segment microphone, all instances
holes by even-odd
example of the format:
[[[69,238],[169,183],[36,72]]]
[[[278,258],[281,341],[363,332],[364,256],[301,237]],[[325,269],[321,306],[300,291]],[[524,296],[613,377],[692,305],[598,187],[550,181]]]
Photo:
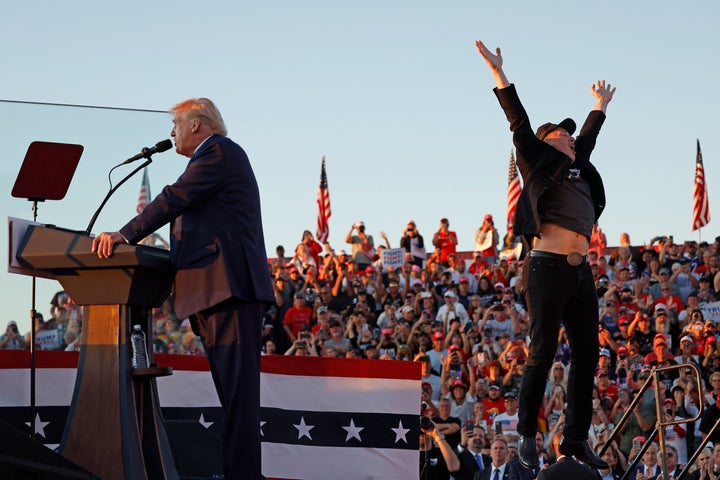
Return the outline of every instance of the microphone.
[[[154,147],[146,147],[142,149],[140,153],[133,156],[120,164],[123,165],[128,164],[143,158],[149,158],[154,154],[163,152],[169,150],[173,145],[171,139],[167,139],[157,143]]]

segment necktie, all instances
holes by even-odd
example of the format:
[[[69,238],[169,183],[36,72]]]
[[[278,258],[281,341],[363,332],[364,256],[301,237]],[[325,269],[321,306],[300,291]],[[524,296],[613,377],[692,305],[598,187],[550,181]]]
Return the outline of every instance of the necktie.
[[[499,469],[495,469],[494,472],[493,479],[491,480],[499,480],[499,473],[500,473]]]
[[[481,454],[476,453],[474,456],[475,460],[478,465],[480,470],[482,471],[484,468],[483,462]]]

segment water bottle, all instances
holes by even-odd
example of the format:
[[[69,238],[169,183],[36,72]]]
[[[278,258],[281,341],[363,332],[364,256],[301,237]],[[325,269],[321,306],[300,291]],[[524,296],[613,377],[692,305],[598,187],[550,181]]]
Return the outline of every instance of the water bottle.
[[[146,337],[140,325],[134,325],[132,334],[131,335],[132,359],[132,368],[136,369],[149,367],[149,362],[146,344]]]

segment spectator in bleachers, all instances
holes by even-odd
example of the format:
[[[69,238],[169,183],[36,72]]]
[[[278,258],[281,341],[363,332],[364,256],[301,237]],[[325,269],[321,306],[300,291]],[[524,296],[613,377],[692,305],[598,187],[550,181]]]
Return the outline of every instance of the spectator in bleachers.
[[[366,234],[366,228],[364,222],[358,221],[351,225],[351,227],[345,238],[345,242],[351,245],[352,249],[352,258],[357,263],[359,271],[372,264],[377,252],[375,248],[373,237]]]
[[[301,292],[305,284],[305,280],[297,266],[289,262],[286,269],[287,271],[287,275],[286,279],[293,294],[297,292]]]
[[[286,312],[283,322],[283,325],[286,333],[291,342],[295,342],[302,326],[306,325],[311,326],[313,312],[312,308],[306,305],[305,297],[302,293],[298,292],[294,294],[292,307]]]
[[[651,328],[651,318],[646,314],[638,311],[635,315],[632,321],[628,327],[628,333],[630,337],[629,341],[633,342],[637,342],[640,348],[639,352],[641,355],[645,355],[651,352],[653,347],[653,341],[655,333]]]
[[[25,349],[30,345],[27,343],[19,332],[17,324],[13,319],[7,323],[5,334],[0,335],[0,349],[14,350]]]
[[[314,261],[314,263],[318,268],[321,264],[320,259],[320,255],[323,251],[323,247],[316,241],[313,235],[308,229],[303,232],[301,243],[305,246],[305,252],[311,256]]]
[[[610,468],[598,470],[599,480],[619,480],[625,471],[626,465],[624,465],[626,461],[625,456],[613,442],[605,451],[602,457],[608,464]],[[599,454],[605,446],[605,442],[599,442],[594,448],[595,452]]]
[[[441,264],[445,267],[449,266],[448,260],[448,256],[456,252],[456,247],[458,243],[458,239],[455,232],[449,230],[449,220],[443,217],[440,221],[440,226],[433,236],[432,243],[435,246],[437,254],[437,262]]]
[[[492,215],[486,214],[484,217],[482,225],[479,227],[475,233],[475,252],[480,252],[483,258],[488,264],[493,265],[496,263],[497,255],[498,255],[497,248],[499,241],[499,235],[497,229],[495,228]]]
[[[449,290],[444,293],[444,304],[440,306],[436,315],[435,320],[443,323],[446,330],[449,331],[452,320],[457,319],[460,323],[460,328],[464,329],[466,324],[469,320],[469,316],[463,305],[457,301],[457,295],[453,290]]]
[[[688,480],[714,480],[715,476],[713,472],[712,447],[706,446],[697,458],[695,465],[695,470],[685,477]]]
[[[276,258],[270,262],[270,271],[272,276],[276,277],[279,273],[284,272],[287,264],[287,260],[285,256],[285,248],[281,245],[276,246]]]
[[[410,255],[412,264],[422,268],[424,262],[427,258],[427,253],[422,235],[420,234],[414,221],[410,220],[407,224],[400,241],[400,247],[404,248],[406,252]]]

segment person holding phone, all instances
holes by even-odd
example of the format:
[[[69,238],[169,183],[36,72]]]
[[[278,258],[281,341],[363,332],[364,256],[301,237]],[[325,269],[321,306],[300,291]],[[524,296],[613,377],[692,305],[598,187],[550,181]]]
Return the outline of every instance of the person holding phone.
[[[28,348],[28,345],[20,334],[18,329],[17,324],[14,320],[8,322],[5,333],[0,336],[0,349],[13,349],[15,350]]]
[[[573,137],[576,125],[569,117],[556,124],[547,122],[533,132],[527,114],[519,99],[514,85],[509,82],[503,70],[503,58],[499,48],[493,53],[479,39],[475,46],[488,65],[496,82],[495,94],[509,121],[517,154],[517,165],[524,181],[523,190],[518,200],[514,230],[531,248],[524,265],[522,283],[531,320],[529,355],[520,390],[519,444],[518,451],[520,460],[527,468],[536,468],[539,464],[534,438],[537,427],[537,414],[542,404],[545,381],[556,354],[561,322],[565,328],[570,344],[571,366],[568,383],[568,404],[563,438],[559,447],[561,454],[576,457],[593,468],[607,468],[607,463],[595,454],[587,440],[592,414],[591,400],[594,370],[598,360],[598,300],[592,271],[587,259],[593,224],[597,222],[605,206],[605,195],[602,179],[590,160],[609,103],[616,91],[602,79],[589,88],[595,102],[577,138]]]
[[[484,430],[472,422],[468,422],[462,432],[460,444],[457,448],[457,455],[460,465],[460,469],[452,476],[457,480],[474,480],[476,472],[480,472],[488,468],[491,464],[492,460],[490,456],[482,453],[486,443],[486,438]]]

